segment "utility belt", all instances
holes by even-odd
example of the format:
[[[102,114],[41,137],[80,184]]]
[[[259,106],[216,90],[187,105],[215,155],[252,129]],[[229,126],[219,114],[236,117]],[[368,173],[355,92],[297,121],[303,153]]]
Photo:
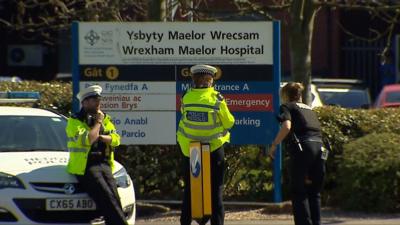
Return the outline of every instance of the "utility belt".
[[[303,150],[303,148],[302,143],[309,142],[313,142],[320,143],[322,144],[321,149],[321,159],[325,160],[325,162],[328,158],[329,153],[328,149],[323,146],[323,143],[322,138],[318,137],[313,137],[301,138],[299,139],[293,132],[292,137],[293,137],[292,142],[293,145],[297,147],[294,148],[302,152]],[[296,151],[295,149],[294,151]]]
[[[323,143],[322,138],[318,137],[300,137],[299,139],[295,133],[292,133],[291,136],[292,136],[291,141],[292,145],[296,146],[299,149],[297,150],[303,151],[304,149],[302,145],[302,143],[307,142],[312,142]]]
[[[90,152],[88,156],[88,162],[90,163],[103,162],[107,161],[107,158],[103,152]]]
[[[106,149],[100,149],[92,148],[89,153],[88,157],[88,161],[96,162],[99,161],[106,161],[110,159],[111,155],[111,150],[109,150],[109,147],[104,148]]]
[[[304,142],[316,142],[323,143],[322,138],[316,137],[310,137],[308,138],[300,138],[299,142],[301,143]]]

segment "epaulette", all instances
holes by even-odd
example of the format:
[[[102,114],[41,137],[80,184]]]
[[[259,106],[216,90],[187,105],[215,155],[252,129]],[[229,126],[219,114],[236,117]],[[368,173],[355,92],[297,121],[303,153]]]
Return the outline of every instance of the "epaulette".
[[[190,88],[188,89],[182,94],[181,98],[182,100],[184,96],[189,92],[190,92],[191,89]]]
[[[78,112],[74,113],[71,117],[71,118],[81,120],[79,121],[83,121],[85,120],[85,116],[82,110],[81,110]]]
[[[218,92],[217,96],[216,96],[219,101],[223,101],[224,99],[225,98],[221,95],[222,94]]]
[[[75,119],[79,119],[80,117],[80,113],[78,112],[79,113],[75,113],[71,115],[71,118]]]

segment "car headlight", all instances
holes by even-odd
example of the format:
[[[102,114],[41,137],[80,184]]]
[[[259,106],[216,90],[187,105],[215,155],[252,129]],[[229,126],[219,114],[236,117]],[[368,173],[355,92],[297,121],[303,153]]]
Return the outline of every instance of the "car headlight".
[[[16,188],[25,189],[25,188],[22,182],[15,176],[0,172],[0,189],[9,188]]]
[[[114,177],[116,181],[117,187],[125,188],[129,187],[131,183],[130,178],[125,168],[121,168],[120,170],[115,173],[114,172]]]

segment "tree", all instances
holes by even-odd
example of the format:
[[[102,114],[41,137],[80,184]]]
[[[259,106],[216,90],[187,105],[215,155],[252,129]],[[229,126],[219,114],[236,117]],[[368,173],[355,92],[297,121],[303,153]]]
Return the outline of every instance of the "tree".
[[[379,28],[370,27],[370,36],[366,37],[357,36],[342,26],[344,32],[351,35],[356,38],[369,41],[373,41],[382,38],[386,38],[387,42],[386,46],[382,54],[385,56],[391,44],[391,37],[396,25],[399,21],[400,5],[399,1],[389,0],[231,0],[237,8],[238,13],[245,13],[256,12],[264,15],[272,19],[275,19],[274,13],[279,12],[284,12],[289,15],[289,19],[283,21],[289,28],[289,32],[288,30],[291,65],[292,80],[298,82],[302,82],[306,87],[306,91],[303,97],[306,103],[310,104],[311,100],[310,86],[312,66],[311,57],[311,50],[315,20],[316,16],[320,9],[325,8],[332,10],[350,10],[365,11],[369,13],[372,17],[380,19],[386,22],[387,26]]]
[[[315,19],[319,11],[324,8],[331,10],[348,10],[368,12],[372,18],[376,18],[385,22],[387,26],[376,28],[371,26],[369,31],[370,35],[363,37],[355,34],[345,28],[345,25],[341,25],[343,31],[357,39],[369,41],[374,41],[382,38],[386,38],[386,46],[382,53],[384,58],[391,44],[391,39],[393,31],[399,20],[400,4],[397,0],[227,0],[228,5],[236,8],[231,12],[243,15],[251,13],[262,14],[264,18],[279,19],[288,27],[289,46],[290,52],[292,81],[301,82],[306,86],[306,91],[303,97],[306,103],[310,104],[311,100],[310,86],[312,71],[312,63],[311,58]],[[216,9],[212,7],[214,1],[210,0],[195,0],[177,1],[185,10],[193,13],[196,21],[215,19],[213,16]],[[284,19],[275,15],[285,13],[289,16]],[[185,2],[194,2],[193,7],[188,7],[188,4],[182,4]]]
[[[312,68],[311,61],[311,53],[312,39],[314,20],[317,12],[316,7],[312,2],[312,0],[304,0],[302,1],[293,1],[290,7],[290,11],[289,38],[290,49],[291,67],[292,75],[294,81],[301,82],[305,85],[307,91],[303,98],[307,104],[311,104],[311,95],[310,91],[311,75]]]
[[[43,37],[47,43],[52,44],[57,40],[57,31],[64,30],[70,29],[71,22],[75,20],[80,21],[137,21],[146,20],[148,9],[147,1],[143,0],[120,0],[118,1],[110,0],[44,0],[40,1],[36,0],[12,0],[0,2],[7,13],[0,17],[0,29],[10,32],[14,32],[24,39],[31,39],[32,36],[40,36],[41,40]]]
[[[213,17],[215,9],[211,6],[217,1],[211,0],[124,0],[117,1],[109,0],[26,0],[3,1],[8,12],[8,16],[0,18],[0,24],[3,29],[19,33],[22,37],[29,37],[33,35],[40,35],[50,43],[56,41],[56,31],[69,29],[71,21],[75,20],[84,21],[136,21],[151,20],[155,21],[174,20],[176,15],[186,19],[192,15],[196,21],[218,19]],[[255,12],[271,19],[278,18],[275,14],[284,12],[289,15],[288,19],[282,20],[289,28],[289,41],[292,77],[293,81],[303,82],[307,88],[304,98],[306,103],[310,103],[311,99],[309,84],[311,80],[312,63],[311,58],[311,49],[314,32],[315,19],[320,9],[325,8],[333,10],[354,10],[367,12],[373,17],[378,18],[386,22],[387,26],[379,28],[370,27],[370,35],[366,37],[360,37],[342,27],[345,32],[357,38],[370,41],[386,37],[387,45],[383,52],[383,57],[390,46],[392,33],[399,20],[400,4],[397,0],[226,0],[229,5],[235,8],[231,13],[243,14]]]

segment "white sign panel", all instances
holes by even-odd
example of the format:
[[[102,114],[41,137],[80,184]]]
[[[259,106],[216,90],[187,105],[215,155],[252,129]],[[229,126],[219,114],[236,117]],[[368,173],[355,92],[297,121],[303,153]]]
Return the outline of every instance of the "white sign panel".
[[[108,65],[112,64],[119,65],[136,64],[178,65],[203,63],[222,64],[273,64],[273,36],[273,26],[271,22],[234,22],[168,23],[147,22],[135,23],[97,23],[85,22],[79,24],[79,65]]]
[[[137,145],[146,144],[161,144],[172,145],[176,144],[176,132],[175,134],[176,126],[176,111],[164,112],[157,112],[153,111],[141,112],[114,112],[108,112],[114,118],[113,121],[117,128],[117,132],[121,137],[123,144],[139,144]]]
[[[83,88],[96,84],[102,86],[103,90],[102,95],[101,108],[105,111],[150,111],[154,110],[161,111],[165,110],[174,111],[176,110],[176,86],[175,82],[81,82],[80,85]]]
[[[175,82],[110,82],[101,81],[97,82],[80,82],[80,89],[96,84],[102,86],[103,90],[102,94],[101,109],[111,116],[119,134],[120,134],[123,144],[176,144],[176,86]]]
[[[72,26],[73,45],[73,74],[74,96],[83,88],[95,84],[101,85],[103,89],[101,108],[107,113],[114,117],[116,127],[122,138],[122,144],[176,144],[176,119],[179,113],[176,109],[180,97],[189,86],[189,67],[196,64],[210,64],[219,68],[220,78],[217,83],[228,85],[232,90],[217,89],[223,93],[227,98],[240,102],[268,97],[271,91],[264,92],[266,87],[272,90],[270,82],[277,80],[275,76],[279,71],[279,39],[274,33],[279,27],[277,23],[263,21],[253,22],[198,22],[194,23],[180,22],[169,23],[157,22],[134,22],[130,23],[96,22],[74,22]],[[253,89],[238,90],[236,86],[241,84],[232,83],[242,79],[247,80]],[[236,108],[232,107],[233,113],[239,114],[238,118],[244,118],[242,106]],[[245,139],[234,135],[239,134],[240,126],[236,125],[237,129],[232,131],[233,140]],[[252,118],[260,118],[265,115],[258,111],[258,107],[255,114],[251,114]],[[79,104],[75,98],[73,106],[75,113],[79,108]],[[259,139],[263,144],[266,136],[263,132]],[[261,81],[268,82],[259,85],[255,84]],[[249,134],[246,129],[243,133]],[[268,110],[272,109],[270,104]]]

